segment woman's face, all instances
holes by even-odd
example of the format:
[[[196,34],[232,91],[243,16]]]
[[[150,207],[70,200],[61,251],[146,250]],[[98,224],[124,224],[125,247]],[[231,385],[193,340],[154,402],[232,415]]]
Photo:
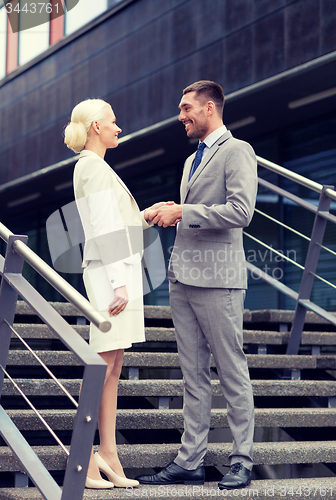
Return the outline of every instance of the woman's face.
[[[99,131],[99,136],[102,143],[106,148],[116,148],[118,145],[118,135],[122,130],[117,126],[116,122],[116,118],[112,109],[109,105],[105,118],[101,120],[97,124]]]

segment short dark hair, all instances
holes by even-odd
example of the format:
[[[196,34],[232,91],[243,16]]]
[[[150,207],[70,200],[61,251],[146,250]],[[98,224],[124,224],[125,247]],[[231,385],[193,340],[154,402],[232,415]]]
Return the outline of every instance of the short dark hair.
[[[204,97],[206,100],[210,100],[214,102],[218,112],[221,116],[223,114],[224,102],[224,93],[222,87],[218,84],[212,81],[205,80],[201,80],[194,83],[190,85],[183,90],[183,95],[192,92],[196,92],[196,98]]]

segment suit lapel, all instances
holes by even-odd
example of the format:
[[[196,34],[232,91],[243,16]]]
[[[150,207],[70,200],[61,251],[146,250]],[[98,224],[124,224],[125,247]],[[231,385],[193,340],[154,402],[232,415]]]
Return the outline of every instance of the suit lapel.
[[[185,169],[184,170],[182,179],[181,184],[181,203],[185,203],[184,202],[191,187],[197,180],[200,174],[213,158],[220,148],[224,142],[232,136],[231,131],[226,131],[216,142],[211,148],[211,150],[205,158],[205,160],[202,160],[196,171],[188,182],[189,175],[196,152],[192,156],[188,158]]]
[[[111,174],[115,176],[116,179],[119,183],[131,197],[135,202],[135,200],[133,196],[127,187],[121,179],[111,167],[106,162],[95,153],[89,150],[82,150],[80,154],[80,157],[88,157],[93,156],[97,158],[99,158],[99,160],[104,162],[109,168],[111,172]]]
[[[181,197],[181,203],[184,203],[187,194],[188,186],[188,180],[191,167],[192,169],[192,164],[196,153],[193,154],[195,155],[193,155],[186,160],[186,163],[185,167],[183,171],[181,183],[180,193]]]
[[[120,184],[126,191],[131,197],[131,198],[135,201],[133,196],[126,185],[124,183],[122,180],[110,166],[112,172],[115,176],[117,180]]]

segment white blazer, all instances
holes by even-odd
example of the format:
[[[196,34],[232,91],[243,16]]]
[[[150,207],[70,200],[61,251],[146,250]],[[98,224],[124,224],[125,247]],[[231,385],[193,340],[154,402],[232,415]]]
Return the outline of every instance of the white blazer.
[[[125,184],[106,162],[95,153],[89,150],[83,150],[80,154],[79,159],[75,166],[74,173],[74,193],[85,235],[85,243],[82,267],[87,267],[90,261],[97,260],[102,262],[113,288],[117,288],[126,284],[125,265],[136,264],[140,266],[143,250],[143,228],[151,227],[144,219],[143,213],[141,213],[135,200]]]

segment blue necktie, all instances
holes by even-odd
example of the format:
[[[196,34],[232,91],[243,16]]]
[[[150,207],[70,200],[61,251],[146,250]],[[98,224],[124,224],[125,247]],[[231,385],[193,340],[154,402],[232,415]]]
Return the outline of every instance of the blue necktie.
[[[190,171],[189,177],[189,181],[198,167],[201,162],[204,149],[205,149],[206,145],[204,142],[200,142],[202,143],[199,143],[196,153],[193,165]]]

